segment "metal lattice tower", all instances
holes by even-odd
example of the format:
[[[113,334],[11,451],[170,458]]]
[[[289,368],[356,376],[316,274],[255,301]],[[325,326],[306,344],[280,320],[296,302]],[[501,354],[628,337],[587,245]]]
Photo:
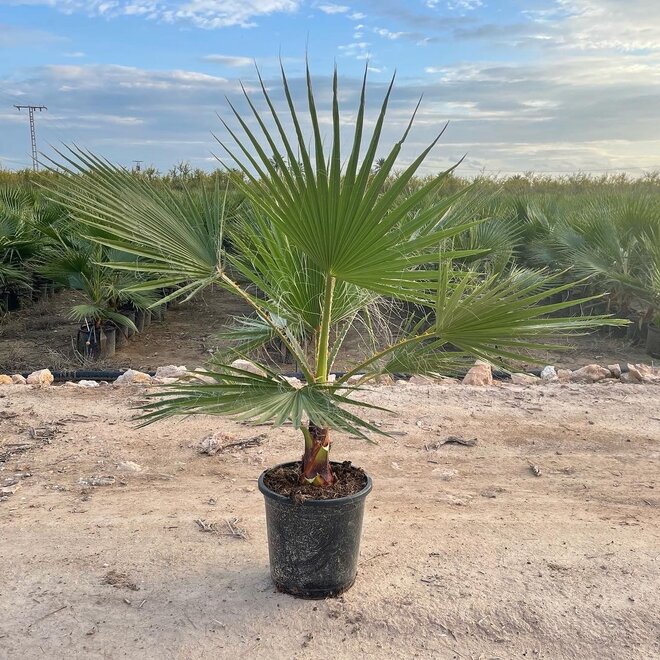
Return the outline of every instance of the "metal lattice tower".
[[[36,135],[34,119],[34,111],[37,110],[41,111],[43,110],[47,110],[47,106],[37,105],[14,105],[18,110],[27,109],[28,111],[30,127],[31,147],[33,167],[33,171],[37,171],[38,167]]]

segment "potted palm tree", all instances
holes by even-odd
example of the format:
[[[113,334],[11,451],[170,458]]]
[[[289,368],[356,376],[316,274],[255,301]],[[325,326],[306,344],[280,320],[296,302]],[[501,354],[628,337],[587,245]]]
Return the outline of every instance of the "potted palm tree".
[[[234,146],[219,143],[243,173],[233,183],[245,198],[241,219],[227,213],[229,191],[203,190],[198,200],[159,189],[92,154],[76,149],[60,152],[60,167],[66,166],[67,179],[51,194],[68,205],[94,241],[140,258],[111,264],[115,268],[148,272],[153,278],[131,288],[177,287],[171,297],[188,298],[209,285],[219,285],[251,307],[254,317],[242,319],[232,331],[239,344],[233,356],[213,365],[206,374],[215,382],[174,385],[155,394],[145,410],[144,424],[174,415],[218,414],[280,425],[288,421],[300,432],[302,459],[266,470],[258,480],[265,498],[272,578],[279,589],[306,598],[339,594],[355,580],[364,503],[373,482],[360,468],[330,460],[333,430],[364,437],[382,432],[353,410],[373,408],[356,394],[371,380],[401,372],[437,375],[463,367],[470,358],[499,361],[545,347],[543,338],[613,322],[602,317],[562,318],[555,313],[571,303],[543,303],[570,285],[558,285],[552,276],[515,269],[492,275],[453,266],[454,260],[475,254],[476,249],[448,250],[448,240],[482,221],[446,222],[463,193],[442,194],[442,187],[453,168],[429,179],[414,194],[403,193],[440,136],[396,176],[393,170],[413,120],[375,170],[374,166],[393,84],[389,85],[369,138],[364,136],[366,75],[361,88],[352,140],[343,148],[336,71],[332,83],[330,151],[326,153],[310,75],[307,71],[307,118],[296,109],[288,79],[281,73],[286,114],[280,113],[260,77],[265,113],[245,94],[249,117],[231,107],[242,136],[223,121]],[[331,371],[347,336],[357,324],[367,325],[373,306],[396,304],[415,311],[415,322],[395,328],[387,340],[359,358],[335,379]],[[278,338],[296,361],[301,380],[286,378],[265,361],[255,368],[232,364],[231,357]],[[311,127],[310,147],[303,125]]]

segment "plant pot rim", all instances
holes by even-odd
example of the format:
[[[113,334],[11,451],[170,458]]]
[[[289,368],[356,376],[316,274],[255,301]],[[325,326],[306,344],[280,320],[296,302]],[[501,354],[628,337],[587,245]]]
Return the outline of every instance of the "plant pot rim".
[[[265,497],[271,500],[287,505],[293,506],[333,508],[341,507],[354,501],[363,499],[371,492],[373,485],[372,480],[368,473],[364,472],[367,481],[364,487],[359,491],[353,494],[337,498],[320,500],[310,499],[306,499],[301,502],[296,502],[290,497],[279,494],[267,487],[264,482],[264,478],[267,472],[275,468],[299,465],[301,461],[290,461],[272,466],[263,471],[260,475],[258,481],[258,488]],[[341,465],[343,462],[331,461],[330,465]]]

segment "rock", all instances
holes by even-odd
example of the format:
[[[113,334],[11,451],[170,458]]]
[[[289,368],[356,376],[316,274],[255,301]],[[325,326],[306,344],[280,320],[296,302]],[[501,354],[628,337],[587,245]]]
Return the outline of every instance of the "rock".
[[[571,370],[567,369],[558,369],[556,370],[557,376],[560,382],[568,382],[571,378],[573,372]]]
[[[215,455],[222,447],[225,444],[236,441],[236,437],[232,434],[221,431],[219,431],[203,438],[198,447],[200,452],[201,453],[209,455]]]
[[[0,375],[0,385],[12,385],[15,383],[14,382],[11,376],[2,374],[4,375]]]
[[[620,378],[621,376],[621,368],[619,364],[614,364],[610,365],[607,365],[607,367],[614,378]]]
[[[359,381],[363,378],[364,378],[365,374],[356,374],[354,375],[349,377],[347,381],[346,382],[347,385],[357,385]]]
[[[258,366],[252,362],[246,360],[238,359],[231,363],[231,367],[252,373],[258,375],[262,376],[266,376],[266,372]]]
[[[151,382],[155,385],[167,385],[177,383],[179,382],[179,378],[159,378],[153,377]]]
[[[140,472],[144,469],[142,466],[132,461],[122,461],[117,466],[119,470],[126,472]]]
[[[51,385],[54,380],[54,376],[52,374],[49,369],[43,369],[31,373],[27,379],[27,384],[36,385],[42,387]]]
[[[116,482],[116,478],[112,475],[93,475],[89,477],[81,477],[78,481],[79,484],[84,487],[93,486],[95,487],[112,485]]]
[[[17,385],[26,385],[27,381],[25,377],[24,377],[20,374],[15,374],[11,376],[12,380],[13,383]]]
[[[187,375],[188,372],[186,366],[167,365],[167,366],[158,367],[155,374],[155,378],[162,379],[171,379],[169,378],[177,379]]]
[[[89,380],[80,380],[76,385],[80,388],[95,388],[99,387],[99,383],[97,381]]]
[[[591,364],[583,367],[572,372],[570,379],[572,382],[581,383],[594,383],[612,376],[609,370],[596,364]]]
[[[444,481],[449,481],[453,479],[457,474],[457,470],[453,469],[439,468],[435,468],[432,472],[433,476],[440,479]]]
[[[463,379],[462,383],[465,385],[478,386],[488,386],[493,384],[492,370],[490,365],[482,362],[477,362],[467,373]]]
[[[284,378],[290,385],[296,389],[300,389],[305,385],[302,381],[295,377],[287,377],[285,376]]]
[[[211,376],[206,375],[207,370],[201,367],[196,367],[193,372],[188,372],[188,379],[192,381],[200,381],[205,384],[215,385],[218,382]]]
[[[121,375],[114,381],[114,385],[118,385],[151,384],[152,380],[151,376],[143,372],[138,371],[131,369],[129,369]]]
[[[660,382],[660,368],[655,368],[649,365],[641,364],[627,364],[628,372],[629,375],[628,382],[649,383]]]
[[[408,382],[412,385],[427,385],[434,384],[435,380],[429,376],[419,375],[413,375]]]
[[[381,374],[375,378],[374,382],[375,384],[389,386],[394,385],[394,380],[392,376],[388,374]]]
[[[545,382],[553,382],[558,380],[558,374],[553,365],[548,365],[543,368],[540,375],[541,379]]]
[[[541,383],[541,379],[535,375],[523,373],[513,373],[511,376],[511,383],[518,385],[533,385]]]

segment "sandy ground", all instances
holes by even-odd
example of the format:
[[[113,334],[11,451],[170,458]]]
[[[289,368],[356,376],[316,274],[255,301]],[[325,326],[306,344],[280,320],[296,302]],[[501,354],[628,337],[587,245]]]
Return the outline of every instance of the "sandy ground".
[[[21,487],[0,503],[0,657],[5,658],[405,658],[560,658],[636,660],[660,657],[660,525],[657,477],[660,454],[660,386],[611,385],[471,388],[458,385],[397,385],[359,395],[392,410],[369,416],[393,435],[374,444],[337,434],[333,458],[348,459],[370,471],[376,485],[368,500],[358,579],[354,587],[339,599],[304,602],[276,592],[269,578],[263,502],[255,481],[264,467],[299,456],[300,440],[293,428],[252,427],[213,417],[197,417],[136,429],[131,417],[146,391],[138,388],[82,390],[7,386],[0,388],[0,484],[17,480]],[[196,450],[201,438],[220,429],[242,439],[265,433],[262,445],[207,457]],[[452,434],[478,441],[473,448],[449,443],[431,451],[425,447]],[[89,487],[80,483],[93,476],[114,477],[114,484]],[[197,519],[217,524],[218,533],[201,531]],[[535,477],[529,463],[539,466],[542,474]],[[239,533],[228,535],[227,519]]]

